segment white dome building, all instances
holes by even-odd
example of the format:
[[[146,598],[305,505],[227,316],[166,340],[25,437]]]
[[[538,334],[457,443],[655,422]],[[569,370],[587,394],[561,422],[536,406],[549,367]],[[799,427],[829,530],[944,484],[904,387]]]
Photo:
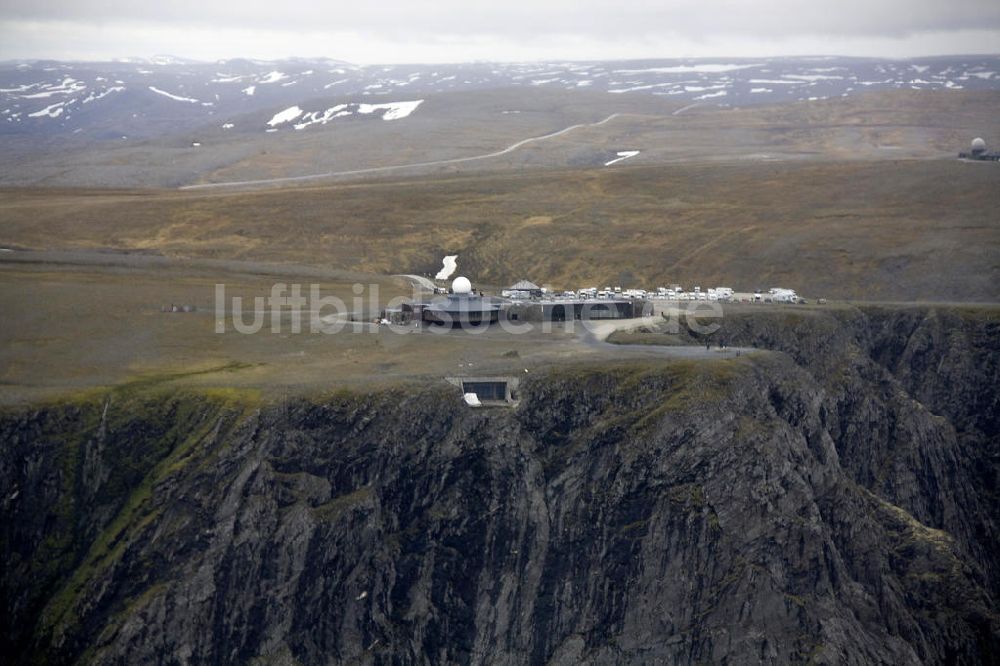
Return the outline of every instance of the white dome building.
[[[978,137],[973,139],[970,145],[970,150],[967,152],[959,152],[959,159],[971,160],[979,162],[1000,162],[1000,152],[988,152],[987,145],[983,138]]]
[[[424,305],[422,309],[422,319],[427,322],[455,327],[474,327],[494,323],[499,320],[501,301],[492,297],[484,297],[476,294],[469,279],[460,275],[452,281],[450,295],[436,298],[431,302]]]

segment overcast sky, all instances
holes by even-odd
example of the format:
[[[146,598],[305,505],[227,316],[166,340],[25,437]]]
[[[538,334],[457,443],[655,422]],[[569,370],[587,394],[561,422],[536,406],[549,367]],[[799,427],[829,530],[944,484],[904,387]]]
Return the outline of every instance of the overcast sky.
[[[165,54],[208,60],[236,57],[268,58],[324,56],[360,63],[450,62],[497,60],[664,58],[693,56],[842,55],[897,57],[965,53],[1000,53],[1000,0],[575,0],[436,0],[323,1],[305,0],[0,0],[0,59],[43,58],[87,60]]]

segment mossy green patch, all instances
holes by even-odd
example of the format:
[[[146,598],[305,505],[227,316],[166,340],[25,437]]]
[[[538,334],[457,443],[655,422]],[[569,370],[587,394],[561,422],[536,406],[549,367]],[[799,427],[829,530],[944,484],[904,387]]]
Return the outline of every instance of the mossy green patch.
[[[699,510],[705,506],[706,502],[704,495],[704,491],[701,485],[693,483],[671,486],[667,491],[668,496],[672,502],[690,507]]]
[[[807,604],[807,600],[801,596],[785,593],[784,597],[786,601],[801,609],[802,608],[806,608]]]
[[[48,602],[41,616],[40,627],[43,635],[62,631],[78,624],[77,609],[91,582],[121,559],[126,550],[161,514],[161,508],[153,501],[157,485],[186,466],[195,455],[196,446],[210,439],[223,440],[220,428],[226,423],[232,428],[256,403],[257,395],[231,390],[184,391],[164,394],[157,386],[159,382],[140,382],[108,392],[98,413],[93,404],[88,408],[99,415],[88,414],[85,426],[66,439],[63,452],[64,478],[63,501],[70,512],[78,495],[77,484],[81,483],[81,450],[91,438],[102,437],[105,431],[128,433],[138,427],[145,447],[137,451],[126,450],[115,461],[115,473],[99,490],[113,499],[116,495],[127,495],[116,515],[96,536],[68,579]],[[62,533],[68,539],[74,538],[73,529]],[[138,485],[131,485],[130,479],[138,479]],[[52,547],[63,547],[62,543],[54,543]]]
[[[372,486],[364,486],[354,491],[334,498],[322,504],[312,508],[313,514],[317,520],[327,522],[335,520],[346,511],[358,505],[367,501],[373,497],[374,492]]]
[[[691,344],[690,339],[678,334],[672,334],[656,330],[642,330],[638,331],[615,331],[609,335],[606,341],[612,344],[633,345],[668,346],[677,346],[687,344]]]
[[[726,398],[733,382],[749,369],[751,360],[735,359],[702,361],[688,360],[671,362],[665,365],[660,372],[666,382],[662,390],[663,396],[662,401],[653,409],[645,412],[633,425],[633,429],[637,431],[645,430],[655,424],[668,413],[676,413],[696,408],[702,410]],[[635,377],[633,383],[643,382],[643,378]]]

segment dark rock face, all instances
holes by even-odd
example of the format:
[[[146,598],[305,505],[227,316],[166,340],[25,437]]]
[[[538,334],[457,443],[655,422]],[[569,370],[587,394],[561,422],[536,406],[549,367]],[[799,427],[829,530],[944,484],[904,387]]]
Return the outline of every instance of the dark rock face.
[[[997,323],[988,317],[917,309],[824,314],[783,322],[765,317],[726,318],[728,338],[781,350],[733,360],[559,367],[524,383],[518,410],[469,410],[447,387],[384,390],[271,407],[231,394],[151,396],[114,392],[98,399],[7,414],[0,419],[0,459],[3,650],[17,662],[172,663],[742,663],[995,663],[1000,657],[997,470]]]
[[[987,568],[994,599],[1000,592],[1000,498],[996,492],[1000,460],[1000,314],[996,309],[913,307],[905,308],[871,308],[826,312],[789,310],[785,315],[725,317],[723,335],[734,344],[751,344],[785,352],[817,379],[824,391],[823,413],[841,458],[841,464],[852,480],[900,507],[926,525],[948,530]]]

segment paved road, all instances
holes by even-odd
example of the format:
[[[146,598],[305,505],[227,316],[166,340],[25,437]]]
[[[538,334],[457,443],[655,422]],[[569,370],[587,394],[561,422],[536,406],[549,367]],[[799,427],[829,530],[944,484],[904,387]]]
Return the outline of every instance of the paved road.
[[[561,136],[579,128],[601,126],[622,114],[615,113],[597,122],[576,124],[548,134],[524,139],[497,151],[478,155],[415,163],[325,173],[301,176],[282,177],[268,179],[237,181],[218,183],[207,183],[183,186],[178,189],[185,190],[212,189],[299,182],[342,176],[358,175],[389,172],[404,169],[448,165],[494,158],[508,154],[528,144]]]
[[[411,274],[396,274],[391,277],[400,277],[405,278],[425,289],[433,292],[436,285],[429,279],[423,276]]]
[[[700,101],[683,107],[674,111],[671,115],[675,116],[679,115],[688,110],[697,107],[701,105]]]
[[[732,358],[760,350],[747,347],[729,347],[722,349],[715,347],[706,348],[702,345],[660,345],[638,344],[619,344],[607,342],[608,335],[615,330],[626,330],[646,320],[622,320],[623,326],[582,325],[582,330],[578,335],[578,340],[589,347],[622,355],[634,355],[697,359]]]

